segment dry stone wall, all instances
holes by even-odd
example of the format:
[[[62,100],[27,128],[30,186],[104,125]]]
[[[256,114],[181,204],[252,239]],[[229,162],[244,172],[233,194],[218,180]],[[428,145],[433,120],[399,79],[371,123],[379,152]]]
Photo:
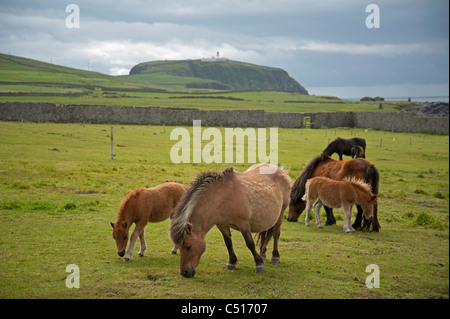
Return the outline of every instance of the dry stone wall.
[[[420,116],[410,113],[375,112],[336,112],[332,113],[311,113],[311,128],[319,128],[324,126],[331,127],[355,127],[375,129],[386,131],[405,132],[430,132],[444,134],[449,134],[449,118],[440,116]]]
[[[0,121],[19,121],[77,123],[108,123],[112,124],[171,125],[189,126],[193,124],[193,120],[201,120],[203,126],[252,127],[270,127],[299,128],[303,127],[305,113],[273,113],[260,110],[203,110],[183,108],[149,107],[114,106],[92,105],[68,105],[58,106],[52,103],[34,103],[9,102],[0,104]],[[433,132],[449,135],[449,121],[448,117],[419,116],[409,113],[365,112],[324,112],[322,113],[309,113],[311,128],[330,127],[356,127],[403,132]]]

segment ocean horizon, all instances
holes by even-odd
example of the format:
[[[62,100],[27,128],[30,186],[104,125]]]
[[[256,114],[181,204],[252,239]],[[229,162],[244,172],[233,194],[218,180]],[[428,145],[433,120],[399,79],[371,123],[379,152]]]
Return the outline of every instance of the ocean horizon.
[[[416,96],[418,97],[411,96],[411,97],[384,97],[385,101],[406,101],[410,98],[412,102],[449,102],[449,96]],[[360,98],[349,97],[351,98],[341,98],[344,100],[360,101]]]

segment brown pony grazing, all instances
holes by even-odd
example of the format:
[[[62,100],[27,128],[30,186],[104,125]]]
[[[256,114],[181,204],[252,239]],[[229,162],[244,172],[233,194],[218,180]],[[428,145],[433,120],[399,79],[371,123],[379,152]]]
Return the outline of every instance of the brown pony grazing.
[[[323,153],[330,156],[334,153],[337,153],[339,155],[339,159],[342,160],[342,155],[351,156],[352,152],[352,148],[356,145],[360,145],[364,152],[363,152],[361,157],[365,158],[366,140],[363,138],[356,137],[348,139],[344,139],[339,137],[333,141],[324,149]]]
[[[206,248],[205,235],[215,224],[222,234],[229,253],[229,260],[225,268],[231,270],[235,269],[237,258],[233,249],[230,228],[238,230],[242,233],[247,246],[253,254],[256,266],[256,273],[264,272],[264,258],[267,244],[273,235],[274,241],[274,246],[272,254],[272,264],[278,264],[280,260],[278,249],[278,241],[285,208],[289,203],[289,197],[291,181],[284,170],[270,164],[255,164],[243,173],[235,171],[233,167],[228,168],[221,172],[206,172],[199,175],[190,188],[178,207],[172,219],[170,232],[171,240],[180,248],[180,275],[189,278],[195,275],[199,260]],[[259,233],[261,255],[257,253],[251,232]],[[272,172],[267,175],[267,168]]]
[[[117,215],[116,222],[110,222],[113,229],[112,235],[116,242],[117,252],[120,257],[125,256],[124,261],[128,261],[131,257],[133,253],[134,245],[139,236],[141,245],[138,256],[142,257],[146,248],[146,244],[144,236],[144,228],[148,222],[155,223],[162,222],[171,216],[175,208],[187,190],[187,186],[173,182],[169,182],[150,188],[136,188],[129,193],[121,202]],[[136,225],[130,239],[130,244],[126,256],[125,252],[128,240],[129,229],[134,222]],[[177,250],[176,245],[172,250],[173,255]]]
[[[352,205],[356,204],[361,206],[364,214],[365,218],[370,220],[373,216],[373,209],[377,196],[371,192],[371,188],[369,184],[364,183],[364,181],[347,177],[342,181],[335,181],[325,177],[314,177],[306,182],[306,190],[302,200],[307,201],[305,222],[306,226],[310,226],[309,219],[309,214],[314,202],[318,199],[315,209],[315,213],[316,223],[319,228],[323,228],[320,218],[320,209],[322,205],[326,205],[327,207],[338,208],[342,207],[344,212],[344,223],[343,230],[347,233],[356,231],[351,225],[351,213]]]
[[[351,157],[354,158],[365,158],[365,154],[364,150],[361,146],[357,145],[356,145],[352,147],[351,152]]]
[[[379,173],[375,166],[370,162],[362,158],[351,159],[343,161],[338,161],[325,154],[321,154],[310,161],[303,170],[298,179],[293,183],[290,199],[289,213],[287,219],[289,221],[296,221],[305,208],[306,204],[302,198],[305,193],[305,186],[308,179],[318,176],[324,176],[334,180],[340,181],[347,177],[351,177],[363,180],[370,185],[374,194],[378,194],[379,184]],[[370,230],[378,232],[380,228],[377,216],[377,204],[374,205],[373,219],[371,221],[361,218],[363,213],[361,207],[357,205],[358,212],[355,221],[352,226],[357,230]],[[327,220],[325,225],[332,225],[336,223],[332,210],[332,208],[325,207],[327,214]]]

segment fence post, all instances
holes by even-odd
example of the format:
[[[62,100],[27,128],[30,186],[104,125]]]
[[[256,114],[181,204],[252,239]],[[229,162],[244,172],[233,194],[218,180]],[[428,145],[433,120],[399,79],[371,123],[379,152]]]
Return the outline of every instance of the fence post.
[[[114,157],[113,152],[113,144],[114,146],[113,141],[113,128],[111,125],[111,130],[110,134],[111,140],[111,160],[113,160],[113,155]]]

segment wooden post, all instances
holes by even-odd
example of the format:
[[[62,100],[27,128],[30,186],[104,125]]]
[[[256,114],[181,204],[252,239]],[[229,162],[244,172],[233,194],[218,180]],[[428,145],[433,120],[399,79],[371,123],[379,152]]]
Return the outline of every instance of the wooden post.
[[[113,128],[111,125],[110,139],[111,137],[111,160],[113,160],[113,155],[114,157],[113,152],[113,147],[114,149],[113,144],[114,146],[113,141]]]

